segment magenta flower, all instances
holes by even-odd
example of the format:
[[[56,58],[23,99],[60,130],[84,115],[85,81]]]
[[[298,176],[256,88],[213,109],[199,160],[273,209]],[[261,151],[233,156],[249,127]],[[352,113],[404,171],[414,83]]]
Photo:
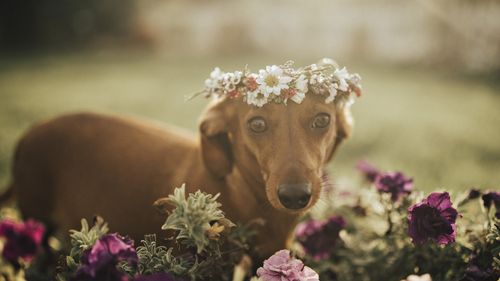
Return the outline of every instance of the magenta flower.
[[[331,254],[334,248],[336,242],[339,238],[339,232],[346,226],[345,220],[340,216],[333,216],[326,221],[310,220],[297,225],[296,234],[297,239],[303,247],[306,253],[311,256],[316,260],[320,260],[328,258]]]
[[[427,198],[412,206],[408,210],[409,234],[415,244],[422,244],[430,239],[439,244],[448,244],[455,241],[456,231],[456,227],[455,223],[458,213],[456,209],[452,207],[452,203],[448,192],[442,193],[431,193]]]
[[[133,241],[123,238],[117,234],[109,234],[101,237],[94,245],[91,249],[84,253],[81,259],[81,265],[77,271],[75,277],[71,280],[78,281],[96,280],[109,281],[125,281],[129,279],[125,274],[117,270],[117,264],[124,261],[133,266],[137,266],[138,258],[135,250],[133,247]]]
[[[43,225],[33,220],[28,220],[25,222],[16,222],[8,220],[0,222],[0,237],[6,238],[6,241],[2,253],[3,258],[14,265],[19,265],[19,259],[29,262],[34,258],[43,240],[45,229]]]
[[[398,201],[404,195],[411,193],[413,186],[413,180],[410,178],[408,178],[403,174],[399,172],[387,172],[378,174],[375,178],[374,183],[379,192],[386,193],[391,193],[391,200],[394,202]]]
[[[361,172],[367,181],[372,182],[376,181],[375,180],[375,179],[380,172],[378,169],[369,163],[363,160],[361,161],[359,161],[356,166],[357,170]]]
[[[287,250],[280,250],[268,259],[264,261],[263,267],[260,267],[257,271],[257,276],[264,281],[319,281],[319,277],[317,273],[309,267],[305,266],[301,260],[290,257],[290,252]]]

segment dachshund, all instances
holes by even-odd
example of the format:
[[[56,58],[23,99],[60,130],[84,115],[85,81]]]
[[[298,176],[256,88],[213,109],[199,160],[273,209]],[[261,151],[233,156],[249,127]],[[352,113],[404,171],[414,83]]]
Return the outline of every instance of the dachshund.
[[[113,230],[126,234],[138,241],[146,234],[159,233],[164,219],[152,206],[153,202],[172,193],[174,188],[186,183],[187,192],[202,191],[213,194],[220,193],[219,201],[227,217],[234,222],[244,223],[260,218],[266,220],[255,241],[260,255],[266,257],[286,247],[300,216],[317,202],[321,192],[324,167],[331,159],[341,142],[351,135],[353,123],[348,104],[324,103],[324,96],[309,94],[301,104],[269,104],[263,107],[250,106],[239,100],[223,97],[212,101],[201,116],[199,124],[199,136],[165,125],[135,118],[85,112],[65,115],[35,125],[19,141],[14,157],[13,176],[8,193],[15,197],[23,216],[38,219],[54,227],[60,235],[78,227],[80,219],[98,214],[106,219]]]

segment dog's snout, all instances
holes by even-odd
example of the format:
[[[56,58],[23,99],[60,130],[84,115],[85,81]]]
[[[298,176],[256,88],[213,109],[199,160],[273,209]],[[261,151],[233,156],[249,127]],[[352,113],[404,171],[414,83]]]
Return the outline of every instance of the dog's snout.
[[[298,210],[303,208],[307,206],[310,200],[311,196],[311,183],[300,183],[298,184],[283,184],[279,185],[278,190],[278,196],[280,201],[282,205],[288,209]]]

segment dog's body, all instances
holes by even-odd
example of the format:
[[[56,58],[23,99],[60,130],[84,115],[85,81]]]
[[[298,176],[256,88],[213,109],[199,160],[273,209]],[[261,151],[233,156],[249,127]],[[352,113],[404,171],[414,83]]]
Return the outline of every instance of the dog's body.
[[[347,116],[333,106],[327,107],[323,104],[324,111],[331,110],[337,125],[315,137],[318,141],[307,141],[306,137],[300,139],[294,128],[305,113],[309,119],[308,108],[301,109],[299,104],[281,110],[282,105],[269,105],[270,110],[275,107],[276,113],[268,113],[258,109],[251,109],[240,101],[227,100],[211,105],[203,116],[200,128],[201,136],[199,140],[186,133],[134,119],[87,113],[68,115],[35,126],[21,140],[16,151],[12,187],[24,216],[35,218],[56,226],[60,232],[79,227],[79,218],[100,215],[108,221],[112,230],[128,235],[137,240],[149,233],[161,233],[160,228],[165,219],[152,206],[153,202],[172,193],[174,188],[186,183],[187,193],[199,189],[212,194],[221,193],[220,201],[228,218],[235,222],[245,223],[260,218],[266,221],[257,238],[258,252],[264,257],[286,246],[287,240],[295,226],[302,210],[287,212],[280,203],[273,188],[284,182],[302,182],[308,179],[312,184],[313,197],[306,207],[313,205],[317,199],[321,183],[317,180],[321,175],[323,165],[330,157],[341,138],[348,134],[345,123]],[[246,125],[239,125],[240,121],[246,123],[249,118],[257,113],[262,115],[269,114],[269,124],[276,124],[276,130],[287,130],[290,134],[276,132],[272,137],[279,137],[284,139],[256,148],[247,141]],[[311,97],[306,103],[315,108],[317,102]],[[300,151],[309,149],[304,145],[312,145],[310,154]],[[255,149],[270,149],[273,153],[267,151],[259,152]],[[283,117],[287,111],[289,120]]]

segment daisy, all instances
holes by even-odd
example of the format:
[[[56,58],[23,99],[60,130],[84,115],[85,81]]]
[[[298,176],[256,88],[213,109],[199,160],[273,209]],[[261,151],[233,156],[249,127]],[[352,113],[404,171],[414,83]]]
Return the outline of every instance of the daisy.
[[[270,94],[274,94],[279,97],[282,89],[286,89],[289,87],[287,83],[289,83],[293,78],[283,75],[283,70],[279,67],[275,65],[271,66],[267,66],[265,70],[260,70],[258,78],[256,80],[259,85],[260,90],[265,97],[268,98]]]

